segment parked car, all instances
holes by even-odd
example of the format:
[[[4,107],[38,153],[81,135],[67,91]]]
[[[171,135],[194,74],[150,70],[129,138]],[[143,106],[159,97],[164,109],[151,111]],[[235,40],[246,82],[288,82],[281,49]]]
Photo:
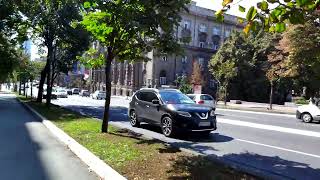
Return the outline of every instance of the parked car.
[[[187,96],[191,99],[197,104],[199,104],[209,106],[213,108],[214,109],[216,109],[216,102],[215,100],[211,95],[207,94],[188,94]]]
[[[51,98],[52,99],[57,99],[58,97],[55,89],[52,89]],[[46,99],[47,95],[47,91],[45,88],[43,94],[43,99]]]
[[[80,92],[81,91],[77,88],[73,88],[72,90],[72,94],[79,94]]]
[[[307,105],[305,105],[299,106],[296,112],[296,115],[297,119],[301,119],[303,122],[308,123],[312,122],[313,121],[320,121],[320,100],[314,103],[311,102]]]
[[[104,91],[96,91],[91,95],[92,99],[106,99],[106,92]]]
[[[56,93],[58,98],[67,98],[68,96],[68,94],[66,90],[64,89],[58,89]]]
[[[79,95],[83,97],[90,97],[90,94],[88,90],[81,90],[80,94]]]
[[[68,95],[72,95],[72,89],[68,89],[66,90]]]
[[[213,108],[208,106],[204,106],[197,104],[193,101],[187,96],[182,93],[178,90],[172,89],[167,89],[157,90],[159,89],[145,88],[147,89],[142,89],[136,92],[133,96],[129,106],[128,113],[131,125],[135,127],[139,127],[141,122],[144,122],[156,125],[161,127],[162,131],[165,136],[174,136],[179,130],[186,131],[197,132],[201,132],[207,134],[217,129],[216,122],[216,117],[215,112]]]

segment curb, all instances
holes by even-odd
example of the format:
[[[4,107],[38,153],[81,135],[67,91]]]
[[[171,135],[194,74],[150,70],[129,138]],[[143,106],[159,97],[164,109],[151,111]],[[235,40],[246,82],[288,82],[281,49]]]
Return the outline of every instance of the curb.
[[[89,169],[96,173],[100,178],[106,180],[106,179],[119,180],[126,180],[126,178],[121,175],[116,171],[113,169],[103,161],[96,156],[87,149],[72,138],[59,128],[36,111],[31,107],[17,98],[18,101],[30,112],[34,115],[42,120],[42,122],[50,131],[53,134],[62,142],[78,157],[89,167]]]

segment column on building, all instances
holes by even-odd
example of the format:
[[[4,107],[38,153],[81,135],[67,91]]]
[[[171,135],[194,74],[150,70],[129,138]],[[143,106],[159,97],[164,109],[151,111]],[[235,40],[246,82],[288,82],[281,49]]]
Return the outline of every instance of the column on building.
[[[131,87],[131,91],[130,96],[132,95],[135,90],[135,85],[134,76],[135,72],[134,74],[135,68],[134,64],[130,63],[130,72],[131,70],[130,78],[130,82],[129,86]]]
[[[122,67],[120,66],[122,65],[120,61],[119,63],[117,63],[118,68],[117,69],[117,73],[118,75],[117,80],[116,95],[119,96],[121,95],[121,89],[122,83],[121,85],[121,80],[122,74],[121,76],[122,72],[121,74]]]
[[[116,95],[116,85],[115,87],[116,83],[116,72],[117,74],[116,66],[116,62],[117,61],[113,60],[111,66],[111,95]]]

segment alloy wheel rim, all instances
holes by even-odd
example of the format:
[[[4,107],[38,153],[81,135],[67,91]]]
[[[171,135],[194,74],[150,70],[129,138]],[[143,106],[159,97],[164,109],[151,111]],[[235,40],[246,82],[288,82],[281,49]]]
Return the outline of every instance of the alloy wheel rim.
[[[132,125],[135,125],[136,123],[136,116],[135,112],[132,112],[130,118],[131,121],[130,121]]]
[[[310,122],[311,118],[310,115],[306,114],[303,116],[303,120],[306,122]]]
[[[170,119],[169,118],[165,118],[163,121],[163,131],[165,135],[169,135],[171,133],[172,129],[172,124]]]

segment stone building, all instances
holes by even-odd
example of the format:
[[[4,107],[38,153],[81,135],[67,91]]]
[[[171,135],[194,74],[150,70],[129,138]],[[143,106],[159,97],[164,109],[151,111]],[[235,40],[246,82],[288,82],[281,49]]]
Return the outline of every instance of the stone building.
[[[178,76],[184,75],[190,78],[192,71],[193,62],[198,61],[202,71],[201,73],[205,83],[203,85],[203,93],[213,94],[215,91],[215,83],[210,74],[208,68],[208,63],[212,56],[218,49],[225,39],[228,38],[232,30],[240,30],[244,27],[238,24],[238,20],[236,16],[226,15],[223,23],[217,22],[214,16],[214,12],[211,10],[197,6],[195,2],[192,2],[189,6],[189,12],[181,12],[182,20],[179,27],[177,27],[176,34],[184,50],[184,55],[182,56],[165,54],[156,56],[155,50],[149,53],[148,56],[151,60],[147,62],[140,62],[133,64],[125,62],[119,63],[112,62],[112,94],[126,96],[131,94],[142,87],[159,87],[165,85],[175,85],[175,81]],[[92,86],[91,90],[105,90],[104,80],[105,80],[104,68],[90,70],[91,74],[90,78]]]

